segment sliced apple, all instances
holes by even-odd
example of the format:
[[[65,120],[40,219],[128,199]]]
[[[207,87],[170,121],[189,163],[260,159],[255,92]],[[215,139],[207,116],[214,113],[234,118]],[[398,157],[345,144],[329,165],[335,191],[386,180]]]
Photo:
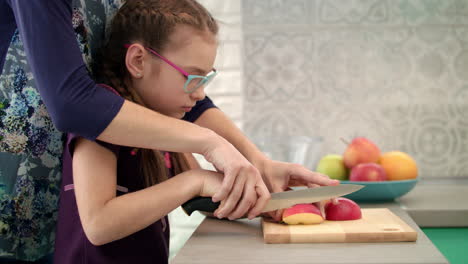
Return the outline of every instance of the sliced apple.
[[[361,210],[358,204],[351,200],[346,198],[341,197],[339,198],[333,199],[325,205],[325,210],[326,220],[338,221],[355,220],[360,219],[362,216]]]
[[[298,204],[284,210],[282,217],[283,222],[289,225],[295,225],[302,224],[306,225],[323,223],[324,219],[319,209],[313,204]]]

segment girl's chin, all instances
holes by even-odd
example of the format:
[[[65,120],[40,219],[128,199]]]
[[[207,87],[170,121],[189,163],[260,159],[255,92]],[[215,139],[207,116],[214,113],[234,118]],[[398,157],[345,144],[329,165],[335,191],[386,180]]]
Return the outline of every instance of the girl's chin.
[[[185,116],[186,112],[176,112],[178,113],[174,113],[170,115],[168,115],[174,118],[181,119]]]
[[[162,112],[160,111],[158,112],[166,116],[168,116],[174,118],[180,119],[184,117],[186,113],[183,111],[178,111],[166,112]]]

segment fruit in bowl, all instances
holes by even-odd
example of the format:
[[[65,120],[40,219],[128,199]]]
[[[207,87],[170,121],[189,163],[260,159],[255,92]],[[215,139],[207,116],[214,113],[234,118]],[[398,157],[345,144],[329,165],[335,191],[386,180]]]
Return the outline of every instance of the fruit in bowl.
[[[317,166],[316,171],[318,172],[326,175],[333,179],[342,180],[346,180],[348,177],[348,170],[344,164],[342,156],[334,154],[330,154],[321,158]]]
[[[412,190],[418,181],[418,167],[414,159],[406,153],[399,151],[393,151],[381,153],[377,145],[368,139],[363,137],[357,137],[352,140],[351,143],[347,144],[346,149],[343,155],[343,163],[349,169],[349,180],[343,179],[339,179],[342,184],[360,184],[366,186],[362,190],[344,196],[355,201],[386,201],[394,199],[404,195]],[[323,171],[318,171],[332,178],[334,177]]]
[[[285,224],[292,225],[302,224],[306,225],[311,224],[318,224],[323,222],[324,220],[320,210],[313,204],[298,204],[286,209],[283,211],[282,220]]]
[[[382,166],[376,163],[363,163],[357,165],[352,168],[351,173],[349,179],[351,181],[385,181],[387,180],[387,176],[386,172]]]
[[[413,179],[417,178],[418,174],[418,169],[415,161],[407,154],[403,152],[397,151],[391,151],[381,155],[379,162],[386,172],[389,181],[404,180]]]
[[[363,163],[377,163],[379,160],[381,154],[380,150],[373,142],[366,138],[362,137],[357,137],[352,140],[348,145],[343,155],[343,160],[346,167],[350,169],[358,164]]]

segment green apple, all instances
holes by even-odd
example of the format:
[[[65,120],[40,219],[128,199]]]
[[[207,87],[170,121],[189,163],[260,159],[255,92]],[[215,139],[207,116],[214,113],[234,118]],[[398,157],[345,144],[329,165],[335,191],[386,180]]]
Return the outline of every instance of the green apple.
[[[318,172],[326,175],[333,179],[342,180],[347,180],[348,176],[348,170],[345,165],[343,161],[343,157],[340,155],[334,154],[330,154],[323,157],[322,157],[317,166],[316,171]]]

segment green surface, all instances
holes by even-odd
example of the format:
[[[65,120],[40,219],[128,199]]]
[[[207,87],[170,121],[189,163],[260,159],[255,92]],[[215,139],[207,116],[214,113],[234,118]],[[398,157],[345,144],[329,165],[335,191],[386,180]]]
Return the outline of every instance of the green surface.
[[[468,264],[468,228],[421,228],[433,243],[439,250],[447,259],[451,264]]]

